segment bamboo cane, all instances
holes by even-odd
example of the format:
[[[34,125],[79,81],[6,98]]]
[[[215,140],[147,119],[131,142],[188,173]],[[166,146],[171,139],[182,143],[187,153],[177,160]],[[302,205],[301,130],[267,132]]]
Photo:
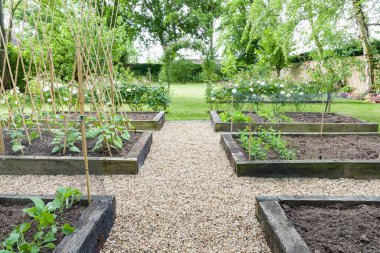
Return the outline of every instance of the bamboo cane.
[[[84,93],[82,79],[83,78],[82,73],[82,60],[80,47],[78,44],[76,47],[77,62],[77,66],[78,72],[77,70],[78,78],[78,93],[79,97],[78,98],[80,107],[80,111],[81,115],[80,118],[81,122],[82,142],[82,151],[84,158],[85,165],[86,181],[88,200],[90,204],[91,202],[90,182],[89,175],[89,171],[88,160],[87,151],[86,130],[85,124],[84,97]]]

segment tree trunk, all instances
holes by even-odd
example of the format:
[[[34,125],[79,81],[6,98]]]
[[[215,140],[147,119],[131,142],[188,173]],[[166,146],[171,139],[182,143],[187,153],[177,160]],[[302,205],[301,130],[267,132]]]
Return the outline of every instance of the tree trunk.
[[[277,74],[277,78],[280,78],[281,72],[281,68],[277,68],[276,70]]]
[[[167,46],[161,46],[163,47],[164,55],[164,64],[166,68],[165,70],[166,78],[168,85],[168,89],[170,90],[171,81],[170,74],[170,65],[171,63],[169,58],[171,58],[166,54],[168,53],[167,50]]]
[[[369,40],[368,28],[366,24],[365,17],[362,6],[361,1],[357,0],[352,0],[353,8],[354,6],[355,16],[356,22],[358,27],[359,37],[361,41],[363,50],[363,54],[365,59],[365,70],[366,80],[365,82],[368,88],[367,92],[371,92],[374,81],[374,76],[373,57]]]

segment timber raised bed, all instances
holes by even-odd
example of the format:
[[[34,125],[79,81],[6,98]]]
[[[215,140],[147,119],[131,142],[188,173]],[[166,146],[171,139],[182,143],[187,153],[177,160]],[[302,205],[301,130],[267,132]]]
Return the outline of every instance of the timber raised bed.
[[[294,112],[284,113],[294,121],[290,122],[281,122],[275,123],[269,122],[257,115],[253,113],[253,122],[252,126],[254,130],[256,127],[270,128],[284,132],[319,132],[321,129],[322,114],[320,113]],[[379,127],[378,124],[365,122],[354,118],[332,113],[328,113],[324,115],[323,132],[378,132]],[[223,122],[218,114],[222,111],[210,111],[210,118],[214,131],[219,132],[231,132],[231,123]],[[247,123],[233,123],[233,131],[235,132],[243,130],[250,125]],[[250,113],[246,112],[244,113],[248,114]]]
[[[135,130],[144,131],[156,131],[160,130],[163,126],[165,122],[165,112],[161,111],[162,112],[125,112],[124,115],[129,119],[131,124]],[[85,112],[87,117],[85,121],[90,122],[93,120],[97,121],[96,114],[95,112]],[[65,125],[65,120],[67,116],[67,112],[59,113],[56,114],[61,115],[57,121],[57,123]],[[72,117],[70,120],[75,120],[80,122],[80,118],[79,113],[71,113]],[[41,124],[41,128],[48,128],[48,126],[45,119],[41,118],[43,119],[39,119],[39,123]],[[54,124],[54,121],[51,119],[49,119],[49,125]]]
[[[25,155],[4,155],[0,156],[0,175],[24,175],[28,174],[37,175],[79,175],[84,174],[84,159],[80,155],[76,156],[64,156],[40,155],[33,153],[33,149],[43,144],[44,143],[28,146]],[[122,151],[120,155],[111,157],[105,156],[96,156],[96,154],[89,154],[88,160],[89,164],[90,174],[97,175],[130,174],[137,174],[139,170],[143,165],[148,153],[149,153],[153,138],[152,132],[138,132],[134,133],[131,133],[132,139],[135,138],[135,141],[129,145],[128,149]],[[46,145],[50,145],[49,141],[45,139]],[[28,155],[28,151],[34,154],[32,155]],[[5,145],[9,145],[8,141]],[[50,146],[48,150],[52,150]],[[96,140],[91,141],[96,143]]]
[[[348,253],[365,252],[379,252],[380,244],[380,233],[378,232],[380,228],[379,218],[380,210],[380,197],[345,197],[323,196],[278,196],[274,197],[256,197],[256,215],[264,234],[265,238],[269,245],[273,253],[311,253],[344,252]]]
[[[282,133],[283,136],[289,144],[289,148],[296,151],[297,160],[281,160],[275,156],[269,155],[267,160],[249,160],[248,155],[241,147],[237,135],[231,134],[221,134],[221,143],[234,169],[238,176],[265,177],[275,178],[292,177],[335,178],[370,179],[380,179],[380,161],[379,157],[380,149],[380,135],[375,133],[325,133],[321,140],[319,134],[307,133]]]
[[[114,196],[92,196],[93,202],[88,206],[87,197],[83,197],[76,206],[76,210],[71,210],[72,214],[70,214],[71,219],[75,219],[72,224],[75,228],[75,232],[70,235],[63,237],[53,252],[58,253],[68,252],[73,253],[87,253],[100,252],[101,249],[106,241],[113,226],[116,215],[116,201]],[[9,221],[5,220],[0,221],[2,232],[6,235],[10,234],[13,228],[13,225],[21,225],[19,224],[13,224],[19,219],[24,220],[26,216],[22,216],[22,208],[29,207],[33,204],[29,198],[35,196],[23,195],[25,196],[13,195],[0,195],[0,208],[2,205],[2,209],[12,209],[12,211],[2,214],[8,216]],[[42,199],[45,203],[53,201],[56,196],[36,196]],[[10,223],[8,225],[2,223]]]

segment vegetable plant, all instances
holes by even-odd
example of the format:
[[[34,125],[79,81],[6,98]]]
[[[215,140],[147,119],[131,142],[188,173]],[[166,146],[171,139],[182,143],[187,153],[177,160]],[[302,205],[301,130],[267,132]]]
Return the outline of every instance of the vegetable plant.
[[[71,208],[79,201],[81,194],[78,190],[70,188],[65,188],[61,187],[56,190],[56,198],[51,202],[45,204],[44,201],[37,197],[31,197],[30,199],[34,204],[32,207],[23,209],[23,212],[30,216],[34,220],[37,231],[33,236],[31,240],[28,240],[25,235],[30,232],[34,223],[25,222],[20,225],[15,227],[6,240],[0,244],[0,253],[14,253],[18,252],[23,253],[37,253],[44,249],[54,250],[56,247],[56,237],[59,232],[61,232],[65,235],[69,235],[75,231],[74,227],[67,223],[61,222],[57,222],[58,215],[62,215],[64,211]]]
[[[250,117],[242,112],[240,111],[236,111],[232,113],[230,112],[224,112],[219,114],[221,121],[227,123],[227,122],[231,122],[231,120],[235,123],[246,122],[250,122]]]
[[[81,134],[79,130],[75,128],[71,127],[67,129],[67,134],[65,134],[65,131],[58,129],[52,129],[53,138],[52,143],[54,146],[51,152],[53,154],[60,152],[65,148],[67,148],[70,152],[75,153],[79,153],[81,152],[77,146],[76,147],[76,142],[81,141]],[[66,135],[66,146],[64,140]]]
[[[255,160],[267,160],[268,155],[271,150],[277,153],[280,159],[289,160],[293,160],[297,157],[294,151],[288,148],[288,144],[283,138],[279,132],[271,128],[270,129],[258,128],[256,130],[256,134],[249,138],[249,131],[247,128],[239,133],[239,140],[243,149],[251,154],[251,158]]]

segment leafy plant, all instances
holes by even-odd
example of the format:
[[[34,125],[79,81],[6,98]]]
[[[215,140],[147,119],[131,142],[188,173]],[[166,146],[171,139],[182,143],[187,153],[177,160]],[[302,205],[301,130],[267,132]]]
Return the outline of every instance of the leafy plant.
[[[10,141],[12,145],[12,150],[14,153],[23,152],[23,149],[26,147],[22,145],[22,141],[25,136],[23,131],[16,129],[15,130],[11,130],[9,131],[11,139],[11,141]]]
[[[267,119],[269,122],[273,123],[284,122],[292,122],[293,120],[289,117],[283,113],[277,113],[274,111],[273,110],[269,111],[265,111],[262,110],[257,112],[257,114],[261,117]]]
[[[93,129],[92,132],[96,135],[98,139],[93,149],[93,151],[100,151],[106,148],[108,149],[108,146],[119,151],[122,149],[123,145],[123,140],[128,141],[130,140],[130,136],[129,132],[125,127],[112,124],[110,125],[104,125],[104,126]]]
[[[64,131],[63,131],[59,129],[52,129],[53,137],[53,139],[52,144],[55,145],[51,153],[53,154],[57,153],[61,151],[66,147],[70,152],[75,153],[80,153],[80,151],[78,147],[76,147],[75,143],[81,140],[81,134],[79,130],[78,132],[78,129],[70,127],[70,129],[69,127],[66,135]],[[66,136],[66,146],[64,140]]]
[[[234,123],[249,122],[250,122],[250,117],[242,112],[238,111],[236,111],[232,113],[230,112],[224,112],[219,114],[220,118],[221,118],[222,122],[231,122],[231,119]]]
[[[296,156],[293,150],[288,149],[288,144],[283,138],[279,132],[275,130],[270,128],[270,129],[259,128],[256,130],[256,134],[251,137],[251,143],[249,143],[249,138],[248,129],[243,130],[239,134],[239,140],[243,149],[250,153],[252,159],[259,160],[266,160],[270,151],[271,150],[275,151],[281,159],[290,160],[294,160]]]
[[[62,214],[64,210],[73,207],[73,205],[79,201],[81,194],[78,190],[70,188],[65,188],[61,187],[56,190],[57,195],[54,200],[45,205],[44,201],[39,198],[35,197],[30,198],[34,205],[33,207],[23,209],[24,212],[34,219],[38,232],[33,235],[33,239],[30,241],[27,240],[25,234],[32,229],[32,225],[30,222],[26,222],[16,227],[5,241],[0,244],[0,253],[13,253],[17,252],[28,253],[38,253],[44,248],[52,250],[56,248],[55,242],[57,233],[61,231],[64,235],[68,235],[74,232],[76,229],[66,222],[61,227],[56,220],[58,216],[56,213]]]

